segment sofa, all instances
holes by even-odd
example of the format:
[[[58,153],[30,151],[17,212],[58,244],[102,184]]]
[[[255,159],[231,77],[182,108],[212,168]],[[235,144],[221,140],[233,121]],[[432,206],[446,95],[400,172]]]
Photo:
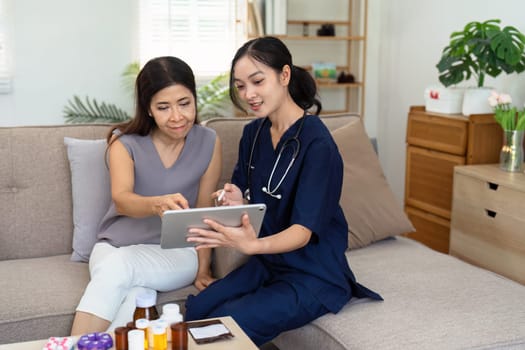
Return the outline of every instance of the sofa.
[[[332,132],[345,161],[345,178],[341,202],[349,223],[349,248],[346,255],[352,269],[361,283],[381,294],[385,300],[380,302],[364,299],[352,300],[337,314],[328,314],[303,327],[282,334],[271,342],[280,349],[525,349],[525,286],[486,270],[476,267],[451,256],[437,252],[402,235],[413,228],[390,190],[359,116],[345,114],[322,117]],[[86,222],[95,212],[104,212],[107,205],[107,170],[103,162],[104,140],[110,125],[86,124],[76,125],[0,127],[0,301],[0,344],[68,335],[77,304],[90,278],[86,262],[96,226],[96,218]],[[217,131],[223,145],[223,165],[221,183],[227,181],[236,159],[238,141],[247,118],[211,119],[204,124]],[[243,262],[244,256],[228,249],[215,249],[212,266],[215,276],[221,277]],[[198,292],[193,286],[158,294],[158,307],[167,302],[183,303],[188,294]],[[89,158],[97,164],[84,163]]]

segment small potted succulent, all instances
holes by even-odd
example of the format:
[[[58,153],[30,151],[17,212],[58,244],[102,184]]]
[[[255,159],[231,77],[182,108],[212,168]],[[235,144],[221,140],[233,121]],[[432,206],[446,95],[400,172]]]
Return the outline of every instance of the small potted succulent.
[[[484,22],[470,22],[460,31],[453,32],[450,37],[450,44],[443,49],[441,58],[436,66],[439,72],[439,80],[446,87],[469,81],[473,76],[476,80],[477,89],[466,89],[463,101],[463,114],[468,115],[475,113],[491,113],[490,109],[486,102],[492,89],[485,87],[485,80],[487,76],[496,77],[503,72],[508,74],[516,72],[520,73],[525,70],[525,36],[514,27],[508,26],[501,28],[499,19],[492,19]],[[479,103],[473,103],[470,99],[478,97]]]

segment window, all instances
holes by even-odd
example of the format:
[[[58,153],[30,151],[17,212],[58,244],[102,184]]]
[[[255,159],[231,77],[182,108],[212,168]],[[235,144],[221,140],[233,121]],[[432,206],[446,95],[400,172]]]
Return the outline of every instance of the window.
[[[139,33],[140,42],[139,47],[140,63],[143,64],[153,57],[169,55],[181,58],[191,66],[196,76],[203,77],[212,77],[229,70],[230,63],[237,47],[236,30],[237,25],[236,14],[236,0],[140,0]]]
[[[11,92],[11,81],[9,65],[9,60],[8,56],[9,50],[7,36],[7,13],[5,1],[0,1],[0,94],[6,94]]]

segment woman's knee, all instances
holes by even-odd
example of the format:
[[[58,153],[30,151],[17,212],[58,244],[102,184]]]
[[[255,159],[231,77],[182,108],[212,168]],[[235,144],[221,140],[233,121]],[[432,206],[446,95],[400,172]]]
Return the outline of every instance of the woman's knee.
[[[124,249],[119,248],[113,251],[102,260],[93,265],[91,272],[91,280],[104,281],[107,285],[108,283],[123,287],[130,287],[133,274],[133,269],[130,260],[133,257]]]

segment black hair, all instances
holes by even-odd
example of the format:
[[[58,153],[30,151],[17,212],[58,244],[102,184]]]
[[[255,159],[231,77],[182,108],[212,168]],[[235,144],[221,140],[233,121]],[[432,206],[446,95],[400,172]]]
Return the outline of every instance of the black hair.
[[[280,74],[286,64],[289,66],[291,71],[290,81],[288,87],[289,92],[295,103],[305,110],[309,110],[311,107],[316,106],[315,114],[320,114],[322,107],[321,103],[317,96],[317,85],[310,73],[303,68],[293,65],[291,53],[286,46],[280,39],[270,36],[266,36],[253,39],[245,43],[236,53],[231,63],[230,78],[230,97],[234,105],[245,112],[246,111],[239,97],[234,84],[234,67],[238,60],[244,56],[248,56],[270,67]]]
[[[120,135],[127,134],[138,134],[142,136],[148,135],[157,126],[154,119],[149,114],[150,104],[153,97],[157,92],[167,87],[175,84],[179,84],[190,90],[194,98],[195,104],[197,103],[197,99],[195,78],[192,69],[187,63],[180,59],[172,56],[165,56],[152,59],[146,63],[137,76],[135,86],[135,113],[134,118],[127,122],[115,126],[110,132],[107,137],[108,143],[112,142],[117,139],[119,135],[112,139],[113,131],[118,128],[121,132]],[[195,123],[199,122],[196,115]],[[194,109],[197,110],[196,104]]]

